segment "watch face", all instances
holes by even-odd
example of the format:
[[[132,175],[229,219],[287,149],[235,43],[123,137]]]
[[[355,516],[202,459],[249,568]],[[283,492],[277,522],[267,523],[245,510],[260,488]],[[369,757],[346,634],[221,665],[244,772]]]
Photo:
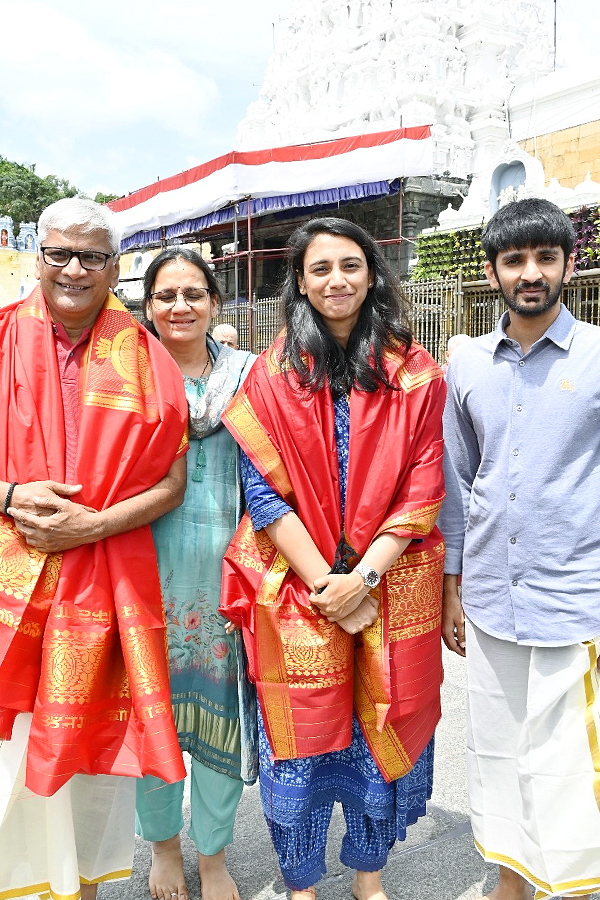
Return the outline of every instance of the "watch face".
[[[359,565],[357,568],[364,582],[369,588],[373,588],[378,585],[380,581],[380,577],[377,571],[373,569],[367,569]]]

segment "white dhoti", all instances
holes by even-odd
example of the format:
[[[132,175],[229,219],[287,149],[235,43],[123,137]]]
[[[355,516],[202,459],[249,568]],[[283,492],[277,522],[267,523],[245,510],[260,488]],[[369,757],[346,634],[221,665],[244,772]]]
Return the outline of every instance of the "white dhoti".
[[[600,697],[597,664],[600,640],[562,647],[532,647],[495,639],[467,621],[468,724],[467,729],[467,772],[473,831],[477,848],[487,861],[498,863],[518,872],[536,888],[536,897],[591,893],[600,887]]]
[[[131,874],[134,846],[135,779],[115,776],[74,776],[50,798],[36,796],[24,786],[28,735],[31,719],[31,714],[19,714],[15,722],[12,739],[0,744],[0,900],[34,894],[50,897],[54,900],[76,900],[80,895],[80,883],[90,884],[126,878]]]

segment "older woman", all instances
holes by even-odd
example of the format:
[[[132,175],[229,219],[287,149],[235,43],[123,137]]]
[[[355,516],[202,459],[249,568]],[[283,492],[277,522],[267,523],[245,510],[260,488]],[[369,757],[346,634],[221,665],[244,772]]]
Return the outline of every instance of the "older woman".
[[[443,541],[434,524],[443,497],[441,420],[445,391],[441,370],[423,348],[412,341],[402,300],[376,243],[359,227],[345,220],[325,218],[311,220],[292,235],[284,291],[286,329],[259,360],[223,419],[242,447],[242,473],[251,522],[245,516],[224,561],[223,612],[242,627],[252,675],[257,684],[260,710],[260,774],[262,802],[286,884],[295,900],[309,900],[325,870],[326,834],[334,800],[341,801],[347,826],[341,853],[342,863],[356,870],[352,890],[357,900],[385,900],[380,874],[395,839],[404,839],[407,826],[424,814],[432,783],[433,733],[438,719],[441,676],[440,626]]]
[[[191,754],[191,837],[197,848],[204,900],[236,900],[238,891],[225,866],[224,847],[232,842],[234,818],[243,787],[242,777],[252,781],[252,775],[242,770],[235,637],[225,633],[225,621],[219,613],[222,558],[242,514],[237,445],[220,423],[221,413],[242,383],[256,357],[218,344],[207,333],[221,296],[213,273],[203,258],[191,249],[176,247],[163,252],[152,261],[145,275],[145,309],[152,328],[182,370],[189,407],[190,447],[187,457],[188,485],[182,507],[154,522],[153,530],[167,619],[173,710],[181,748]],[[139,833],[154,844],[149,884],[151,895],[159,900],[186,899],[188,894],[183,871],[179,832],[183,826],[182,805],[184,784],[168,785],[151,776],[138,782],[136,806]]]

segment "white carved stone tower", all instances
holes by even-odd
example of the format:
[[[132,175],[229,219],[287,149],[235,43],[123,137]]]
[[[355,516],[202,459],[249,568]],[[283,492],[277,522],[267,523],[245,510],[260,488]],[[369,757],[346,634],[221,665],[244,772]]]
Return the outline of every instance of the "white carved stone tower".
[[[496,4],[478,0],[305,0],[285,23],[271,59],[258,100],[251,104],[238,130],[237,148],[249,149],[325,140],[343,136],[425,124],[433,125],[435,172],[461,178],[484,171],[510,136],[506,103],[514,86],[524,78],[549,71],[551,62],[551,4],[546,0],[504,0]]]

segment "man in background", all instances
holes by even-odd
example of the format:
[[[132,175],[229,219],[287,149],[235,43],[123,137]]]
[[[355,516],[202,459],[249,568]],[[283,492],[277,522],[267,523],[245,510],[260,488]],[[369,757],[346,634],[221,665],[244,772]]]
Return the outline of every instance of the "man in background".
[[[234,326],[227,324],[220,324],[215,327],[212,332],[212,336],[217,342],[230,347],[235,350],[239,349],[239,342],[237,330]]]
[[[451,356],[458,347],[471,340],[471,336],[461,333],[452,336],[448,339],[447,346],[445,353],[445,361],[441,367],[445,377],[446,375]]]

